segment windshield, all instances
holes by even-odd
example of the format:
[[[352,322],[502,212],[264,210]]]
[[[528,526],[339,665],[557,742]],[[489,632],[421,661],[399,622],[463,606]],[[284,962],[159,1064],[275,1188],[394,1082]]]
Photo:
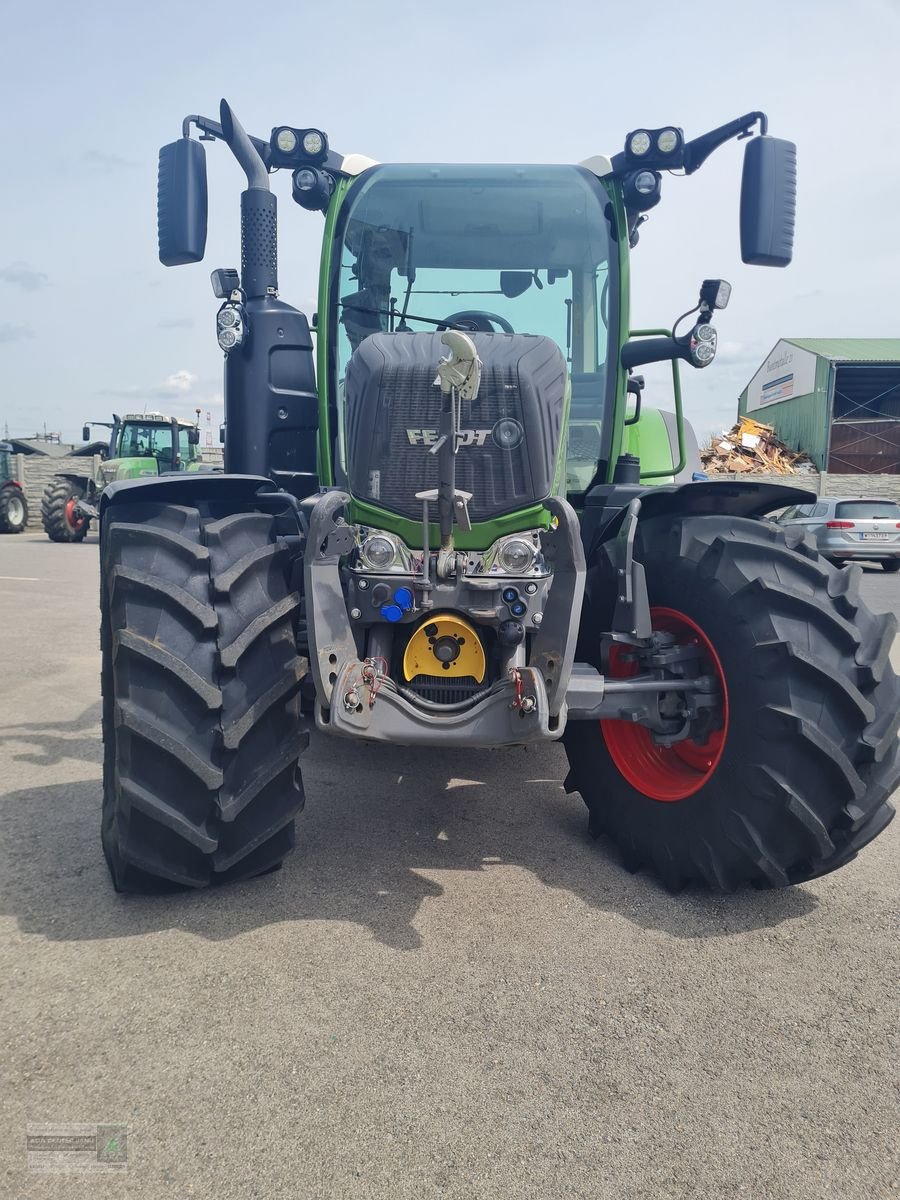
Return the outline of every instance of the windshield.
[[[128,421],[123,424],[121,433],[119,455],[123,457],[153,457],[160,461],[171,463],[172,451],[172,424],[132,422]],[[193,447],[189,442],[189,431],[187,427],[178,427],[178,453],[183,461],[189,461],[193,456]]]
[[[567,470],[569,491],[583,490],[604,453],[608,433],[606,364],[616,331],[609,328],[610,294],[615,295],[615,260],[607,218],[607,195],[597,179],[581,168],[570,166],[381,166],[368,171],[352,188],[339,221],[332,291],[333,405],[337,419],[339,470],[344,469],[343,386],[347,363],[356,347],[371,333],[433,330],[448,326],[485,331],[542,334],[554,339],[567,360],[572,392]]]

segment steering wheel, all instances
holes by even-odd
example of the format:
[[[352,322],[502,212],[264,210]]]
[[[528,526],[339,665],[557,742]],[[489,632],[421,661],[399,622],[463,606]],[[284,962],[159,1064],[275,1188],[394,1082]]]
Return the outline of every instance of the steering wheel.
[[[500,315],[482,310],[463,310],[452,314],[445,319],[446,325],[474,332],[497,332],[491,325],[497,325],[503,333],[511,334],[515,332],[509,321]]]

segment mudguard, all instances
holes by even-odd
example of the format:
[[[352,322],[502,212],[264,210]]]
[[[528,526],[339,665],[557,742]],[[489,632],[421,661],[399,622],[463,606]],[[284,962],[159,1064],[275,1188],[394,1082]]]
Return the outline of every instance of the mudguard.
[[[280,491],[269,478],[262,476],[215,473],[194,473],[182,472],[140,479],[115,481],[108,485],[102,493],[100,504],[101,522],[105,512],[113,505],[148,501],[172,504],[184,504],[194,506],[203,501],[249,500],[261,493],[274,493]]]
[[[743,481],[713,481],[655,486],[612,484],[595,486],[586,495],[581,520],[581,533],[587,561],[589,565],[599,546],[617,534],[630,501],[637,496],[641,501],[640,520],[644,521],[661,516],[705,515],[730,514],[743,517],[761,517],[773,510],[793,504],[815,502],[817,494],[796,486]]]

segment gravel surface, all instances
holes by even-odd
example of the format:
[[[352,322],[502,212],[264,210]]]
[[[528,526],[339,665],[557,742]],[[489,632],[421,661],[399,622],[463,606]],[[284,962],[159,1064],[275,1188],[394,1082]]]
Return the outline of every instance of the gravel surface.
[[[800,888],[716,898],[697,893],[671,898],[647,877],[626,875],[609,846],[587,840],[582,803],[560,789],[566,767],[562,750],[421,753],[318,740],[304,761],[308,803],[299,825],[299,849],[280,872],[249,885],[171,898],[123,898],[112,892],[100,848],[97,545],[57,546],[32,533],[0,542],[0,960],[2,1096],[0,1195],[7,1197],[147,1198],[496,1198],[853,1200],[897,1195],[897,822],[846,870]],[[128,1125],[128,1171],[112,1175],[40,1175],[25,1168],[27,1121],[111,1122]],[[863,591],[883,610],[897,607],[900,579],[871,571]]]

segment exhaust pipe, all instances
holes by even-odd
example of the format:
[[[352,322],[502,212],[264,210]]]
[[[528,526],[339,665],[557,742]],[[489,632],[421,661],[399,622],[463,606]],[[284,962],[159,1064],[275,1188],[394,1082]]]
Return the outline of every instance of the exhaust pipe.
[[[220,119],[223,138],[247,176],[248,188],[241,195],[241,285],[248,299],[277,294],[277,197],[270,191],[267,167],[226,100],[222,99],[220,105]]]

